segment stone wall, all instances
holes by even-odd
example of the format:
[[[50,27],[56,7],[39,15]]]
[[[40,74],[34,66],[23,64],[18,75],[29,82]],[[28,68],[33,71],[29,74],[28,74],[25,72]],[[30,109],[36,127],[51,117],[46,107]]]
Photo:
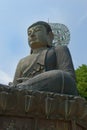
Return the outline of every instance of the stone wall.
[[[43,92],[35,91],[37,92],[27,90],[14,88],[10,88],[7,86],[0,85],[0,130],[87,130],[87,102],[85,99],[78,96],[67,95],[63,95],[55,93]]]

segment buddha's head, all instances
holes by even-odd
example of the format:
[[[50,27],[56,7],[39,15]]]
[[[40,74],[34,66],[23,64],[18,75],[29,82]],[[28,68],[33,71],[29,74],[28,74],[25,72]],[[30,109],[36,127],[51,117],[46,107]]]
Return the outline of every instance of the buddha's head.
[[[29,47],[30,45],[31,49],[35,49],[44,47],[48,47],[52,46],[52,42],[54,37],[52,31],[52,30],[49,24],[43,21],[39,21],[35,23],[30,26],[27,31],[28,33],[28,39]]]

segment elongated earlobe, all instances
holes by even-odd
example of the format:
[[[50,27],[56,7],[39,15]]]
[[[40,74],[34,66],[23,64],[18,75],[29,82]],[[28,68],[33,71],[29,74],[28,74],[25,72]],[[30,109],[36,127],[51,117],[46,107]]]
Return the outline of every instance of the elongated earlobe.
[[[54,36],[54,35],[50,30],[49,35],[50,37],[53,42]]]
[[[48,46],[52,46],[52,41],[53,43],[54,36],[51,30],[48,35]]]

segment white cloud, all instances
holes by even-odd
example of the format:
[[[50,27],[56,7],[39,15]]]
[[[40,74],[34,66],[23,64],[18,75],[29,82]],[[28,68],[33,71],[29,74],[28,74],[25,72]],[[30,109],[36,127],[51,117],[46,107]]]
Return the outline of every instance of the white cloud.
[[[3,84],[7,84],[12,81],[12,78],[5,72],[1,70],[0,71],[0,83]]]

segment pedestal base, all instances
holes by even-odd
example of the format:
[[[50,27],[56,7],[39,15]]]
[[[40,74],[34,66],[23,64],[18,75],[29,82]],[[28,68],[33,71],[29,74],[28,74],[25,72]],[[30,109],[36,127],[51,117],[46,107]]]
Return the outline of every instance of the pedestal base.
[[[57,93],[43,92],[35,91],[37,92],[25,90],[21,90],[14,88],[9,88],[5,90],[3,89],[1,89],[0,94],[0,130],[87,130],[87,102],[85,99],[78,96],[66,95],[62,95]]]

